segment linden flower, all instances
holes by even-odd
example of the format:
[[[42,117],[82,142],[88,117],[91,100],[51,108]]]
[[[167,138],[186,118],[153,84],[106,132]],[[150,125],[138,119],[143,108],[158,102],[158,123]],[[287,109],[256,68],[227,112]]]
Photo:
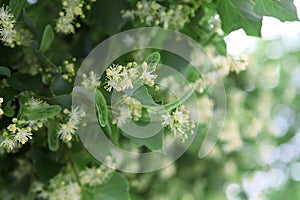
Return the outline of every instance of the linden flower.
[[[126,65],[127,66],[118,65],[114,65],[114,64],[111,66],[106,70],[107,82],[106,90],[110,92],[113,89],[117,91],[118,92],[134,88],[134,83],[144,84],[149,86],[153,86],[154,84],[154,80],[156,79],[157,75],[150,74],[154,71],[154,70],[149,67],[146,62],[144,62],[140,65],[136,65],[138,64],[134,62],[131,63],[131,62]]]
[[[14,140],[15,142],[19,142],[19,143],[23,144],[27,143],[29,139],[33,139],[32,138],[31,128],[21,128],[23,129],[18,128],[17,131],[16,136],[15,134]]]
[[[1,24],[0,32],[0,36],[2,41],[7,45],[13,45],[14,42],[16,38],[16,32],[14,28],[16,23],[15,19],[13,15],[10,11],[8,7],[2,6],[0,9],[0,26]]]
[[[121,103],[122,101],[122,105],[116,107],[116,111],[118,112],[118,117],[116,117],[116,121],[118,126],[120,127],[126,123],[129,119],[132,119],[136,121],[142,116],[142,106],[141,102],[133,98],[126,95],[123,95],[123,96],[120,101]]]
[[[26,103],[26,105],[31,107],[34,108],[39,106],[45,102],[39,99],[37,99],[33,97],[31,97]]]
[[[89,90],[91,89],[95,89],[99,87],[101,83],[100,80],[100,76],[93,71],[90,71],[88,75],[84,74],[82,76],[83,79],[81,83],[84,88]]]
[[[98,168],[92,167],[94,168],[88,168],[80,173],[81,182],[82,184],[86,184],[90,186],[94,186],[103,184],[106,180],[108,180],[111,174],[114,170],[102,165],[102,166]]]
[[[58,131],[58,135],[62,141],[63,140],[65,142],[69,142],[72,140],[73,136],[76,132],[78,129],[79,124],[81,120],[85,115],[85,112],[81,109],[78,107],[72,107],[71,111],[70,111],[66,109],[63,112],[69,116],[69,120],[66,123],[60,124],[60,128]]]
[[[15,147],[15,142],[13,140],[9,139],[5,139],[0,145],[0,146],[4,147],[7,151],[11,152]]]
[[[84,1],[80,0],[63,0],[62,3],[63,9],[64,10],[59,13],[59,19],[57,20],[56,27],[56,31],[67,35],[68,34],[76,32],[73,24],[76,18],[76,17],[81,16],[79,17],[84,18],[85,16],[83,13],[83,9],[82,9]],[[80,27],[80,23],[76,23],[75,27]]]
[[[177,137],[183,142],[188,138],[188,134],[193,134],[194,132],[193,130],[195,127],[194,121],[190,119],[189,111],[185,109],[185,107],[186,106],[182,105],[178,107],[177,107],[175,111],[171,115],[168,113],[162,115],[162,124],[164,127],[169,126],[174,136]]]
[[[73,135],[73,133],[74,135],[77,128],[73,122],[71,121],[66,122],[68,123],[62,124],[60,126],[60,130],[59,128],[58,134],[61,139],[66,142],[68,142],[72,139]]]

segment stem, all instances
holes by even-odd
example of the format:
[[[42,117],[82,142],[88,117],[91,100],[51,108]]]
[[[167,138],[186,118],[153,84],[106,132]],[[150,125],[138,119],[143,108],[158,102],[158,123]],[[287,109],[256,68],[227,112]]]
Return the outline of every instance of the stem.
[[[68,149],[67,158],[69,163],[74,174],[76,180],[79,186],[80,186],[82,185],[80,181],[79,175],[73,160],[71,151],[69,150]]]

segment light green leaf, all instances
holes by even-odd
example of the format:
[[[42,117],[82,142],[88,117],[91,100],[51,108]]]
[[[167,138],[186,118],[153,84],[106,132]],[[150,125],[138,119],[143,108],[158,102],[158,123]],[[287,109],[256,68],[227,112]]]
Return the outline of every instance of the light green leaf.
[[[116,124],[112,124],[113,118],[112,114],[109,111],[108,116],[108,120],[106,126],[102,129],[104,129],[104,131],[112,141],[116,144],[118,144],[119,136],[119,129]]]
[[[145,62],[148,64],[150,71],[154,71],[156,67],[160,60],[160,54],[158,52],[154,52],[150,54],[144,61]]]
[[[192,94],[193,94],[194,91],[191,87],[189,90],[185,92],[182,96],[171,102],[164,105],[163,105],[167,111],[170,111],[182,104],[189,99]]]
[[[42,40],[40,45],[39,52],[43,53],[49,49],[50,48],[55,36],[52,28],[51,25],[47,24],[45,28],[43,33]]]
[[[23,7],[26,1],[27,0],[10,0],[9,4],[9,8],[10,8],[15,18],[18,19],[18,18]]]
[[[107,106],[106,101],[102,93],[99,89],[96,89],[95,96],[95,105],[98,121],[101,126],[104,127],[106,126],[108,118],[108,110]]]
[[[253,12],[254,5],[252,1],[248,0],[221,0],[218,7],[218,12],[221,18],[222,23],[222,27],[225,33],[227,34],[231,32],[240,28],[243,28],[248,35],[255,36],[259,36],[261,35],[262,17]]]
[[[136,89],[128,90],[125,91],[127,95],[131,96],[131,97],[136,99],[136,100],[140,101],[142,105],[146,105],[148,106],[155,105],[155,103],[151,96],[148,92],[147,88],[144,86],[140,86],[140,87]]]
[[[129,186],[128,182],[124,176],[118,173],[114,173],[110,180],[104,184],[100,185],[95,188],[84,188],[83,191],[83,196],[87,199],[108,200],[130,200],[129,191]]]
[[[11,75],[11,71],[8,67],[0,66],[0,76],[10,77]]]
[[[164,129],[162,129],[162,130],[153,136],[152,137],[144,138],[138,138],[127,135],[124,135],[127,137],[132,141],[138,145],[139,146],[145,146],[151,150],[153,151],[162,149],[163,143],[163,135]]]
[[[53,151],[57,151],[59,147],[59,141],[57,131],[58,124],[56,120],[54,119],[49,119],[48,122],[48,145],[50,150]]]
[[[52,118],[61,111],[61,107],[57,105],[43,105],[38,107],[32,108],[23,107],[22,112],[21,114],[27,118],[29,120],[40,120],[50,118]]]
[[[297,15],[297,11],[295,6],[293,2],[293,0],[257,0],[255,1],[254,12],[260,15],[271,16],[276,18],[283,22],[286,21],[294,21],[299,20]]]

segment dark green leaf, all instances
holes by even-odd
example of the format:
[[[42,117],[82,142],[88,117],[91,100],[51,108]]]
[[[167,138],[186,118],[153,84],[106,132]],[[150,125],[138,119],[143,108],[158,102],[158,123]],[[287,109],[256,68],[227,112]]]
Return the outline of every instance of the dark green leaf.
[[[14,73],[8,79],[8,81],[7,81],[10,86],[20,91],[29,90],[37,92],[42,89],[42,79],[41,74],[40,74],[33,76],[26,74],[18,73]]]
[[[10,77],[11,75],[11,70],[9,68],[2,66],[0,66],[0,76]]]
[[[102,31],[108,34],[112,35],[118,33],[118,32],[122,27],[125,23],[125,20],[122,18],[121,11],[122,10],[127,8],[127,2],[125,1],[118,1],[104,0],[100,0],[102,1],[97,1],[92,7],[91,13],[87,20],[88,22],[89,23],[98,28]]]
[[[54,98],[54,104],[60,105],[63,108],[71,109],[72,101],[72,96],[69,94],[64,94],[66,95],[61,95]]]
[[[57,75],[53,80],[50,86],[50,91],[53,96],[57,96],[65,94],[70,94],[68,93],[72,92],[73,87],[72,84],[63,79],[61,75]]]
[[[107,123],[108,115],[108,110],[107,106],[106,101],[102,93],[99,89],[96,89],[95,96],[95,107],[99,124],[103,127],[105,127]]]
[[[32,18],[26,13],[25,9],[23,9],[22,16],[26,26],[27,26],[29,30],[36,34],[38,33],[36,24]]]
[[[49,119],[48,122],[48,145],[50,150],[53,151],[57,151],[59,147],[59,141],[57,132],[58,124],[56,120],[54,119]]]
[[[293,2],[293,0],[255,0],[254,12],[258,14],[258,15],[271,16],[276,18],[283,22],[286,21],[294,21],[298,20],[297,11],[295,6]]]
[[[11,87],[3,87],[5,88],[1,88],[0,91],[0,98],[1,96],[4,100],[4,103],[3,101],[2,106],[4,106],[10,101],[14,99],[17,94],[18,96],[19,92],[18,91]]]
[[[40,45],[39,52],[43,53],[49,49],[50,48],[55,36],[52,28],[51,25],[47,24],[45,28],[43,33],[42,40]]]
[[[38,176],[44,181],[48,180],[58,174],[61,167],[60,162],[59,164],[56,160],[55,162],[55,155],[52,151],[52,153],[48,152],[44,152],[40,149],[34,146],[32,146],[29,151],[30,158],[32,159],[34,169]]]
[[[100,185],[95,188],[88,188],[83,190],[83,196],[87,199],[108,200],[130,200],[129,191],[129,186],[128,182],[124,176],[118,173],[114,173],[110,180],[106,183],[102,185]]]
[[[21,114],[25,116],[28,120],[40,120],[50,118],[52,118],[61,111],[61,107],[57,105],[45,105],[34,108],[30,108],[24,107]]]
[[[152,53],[143,61],[147,63],[150,69],[150,71],[154,71],[156,67],[160,60],[160,55],[158,52],[154,52]]]
[[[13,117],[15,113],[14,110],[11,105],[11,102],[9,102],[9,104],[8,102],[4,108],[3,107],[4,115],[8,117]]]
[[[223,0],[219,2],[218,11],[221,18],[222,23],[222,27],[225,33],[227,34],[231,32],[240,28],[243,28],[248,35],[255,36],[259,36],[261,35],[262,17],[256,14],[255,14],[253,10],[254,6],[253,2],[249,0]]]
[[[9,4],[9,8],[10,8],[15,18],[18,19],[18,18],[23,7],[26,1],[27,0],[10,0]]]

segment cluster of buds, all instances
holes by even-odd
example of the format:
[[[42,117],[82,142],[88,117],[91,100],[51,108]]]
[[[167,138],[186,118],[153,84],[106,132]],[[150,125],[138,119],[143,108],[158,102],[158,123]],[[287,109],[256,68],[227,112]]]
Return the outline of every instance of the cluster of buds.
[[[72,58],[71,61],[67,61],[67,60],[64,61],[62,67],[61,65],[62,73],[62,78],[67,81],[70,82],[72,82],[73,78],[75,75],[75,66],[76,58]]]

